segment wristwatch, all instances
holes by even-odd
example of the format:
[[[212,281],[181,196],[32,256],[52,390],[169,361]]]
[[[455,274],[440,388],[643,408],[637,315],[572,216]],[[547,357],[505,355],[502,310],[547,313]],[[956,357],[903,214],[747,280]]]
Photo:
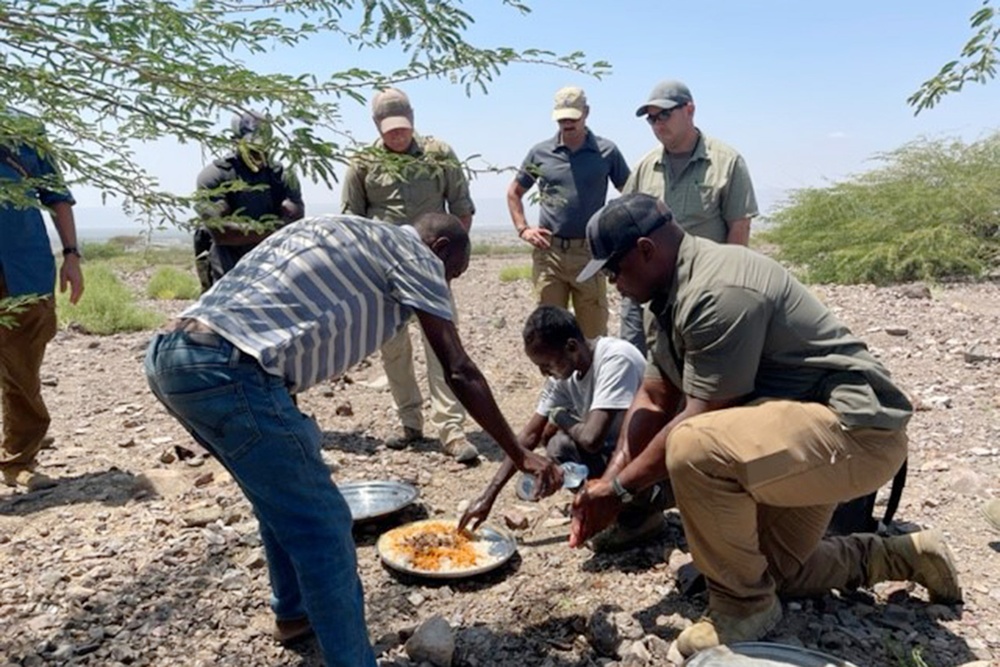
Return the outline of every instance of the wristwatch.
[[[74,255],[81,258],[81,254],[79,250],[76,246],[67,246],[63,248],[62,253],[64,257],[71,255]]]
[[[623,504],[631,502],[634,498],[633,494],[626,489],[621,483],[619,477],[617,475],[612,479],[611,486],[613,490]]]

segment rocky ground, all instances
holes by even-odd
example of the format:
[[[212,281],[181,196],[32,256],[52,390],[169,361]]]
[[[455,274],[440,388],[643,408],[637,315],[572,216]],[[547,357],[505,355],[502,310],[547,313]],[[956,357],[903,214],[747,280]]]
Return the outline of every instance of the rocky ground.
[[[40,456],[43,469],[61,480],[57,488],[30,493],[0,488],[0,664],[19,665],[319,665],[321,660],[313,642],[291,651],[269,639],[268,585],[260,544],[248,506],[229,477],[212,460],[176,459],[176,446],[189,447],[190,439],[150,396],[140,369],[147,333],[100,337],[64,330],[50,347],[43,373],[56,444]],[[385,529],[422,517],[453,517],[486,483],[498,465],[500,450],[471,423],[469,429],[483,456],[472,468],[449,461],[435,441],[399,453],[383,447],[395,424],[391,401],[377,362],[302,395],[301,408],[315,415],[326,434],[326,455],[337,481],[397,479],[419,486],[419,503],[390,519],[355,529],[371,634],[382,665],[414,665],[403,644],[418,624],[440,614],[455,631],[454,665],[473,667],[492,665],[667,665],[670,640],[704,610],[704,598],[681,595],[673,574],[686,558],[678,517],[671,513],[668,533],[650,545],[617,556],[567,548],[569,494],[563,493],[537,504],[522,503],[506,490],[495,508],[495,522],[526,517],[528,527],[516,530],[519,552],[503,569],[464,581],[421,581],[399,576],[381,565],[374,544]],[[831,652],[858,665],[952,666],[1000,658],[1000,537],[991,533],[977,509],[1000,488],[1000,286],[989,283],[891,287],[815,287],[823,299],[866,340],[920,405],[911,426],[910,476],[899,514],[903,528],[934,527],[947,533],[963,579],[966,603],[961,608],[930,605],[922,588],[897,583],[866,591],[787,603],[775,639]],[[476,257],[468,274],[456,284],[462,336],[515,429],[528,418],[542,379],[520,352],[520,327],[533,304],[528,282],[500,283],[502,267],[527,263],[527,257]],[[183,303],[156,306],[175,313]]]

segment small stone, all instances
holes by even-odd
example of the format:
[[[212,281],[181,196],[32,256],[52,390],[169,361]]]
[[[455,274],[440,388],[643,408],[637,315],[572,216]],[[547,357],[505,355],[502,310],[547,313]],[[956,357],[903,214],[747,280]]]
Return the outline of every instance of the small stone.
[[[905,336],[909,335],[909,330],[907,327],[899,326],[886,326],[884,329],[885,333],[891,336]]]
[[[153,469],[145,471],[138,476],[133,488],[135,492],[150,492],[165,498],[178,496],[190,489],[190,483],[180,472],[170,470]]]
[[[426,599],[423,595],[418,592],[415,592],[410,594],[407,598],[408,602],[414,607],[419,607]]]
[[[132,447],[136,445],[136,441],[133,437],[129,437],[118,441],[117,446],[121,448],[128,448]]]
[[[921,299],[932,299],[932,294],[930,289],[925,283],[913,283],[915,284],[905,285],[900,288],[900,294],[906,298]]]
[[[214,481],[214,473],[210,471],[203,473],[196,478],[194,482],[194,487],[202,487],[206,486],[210,484]]]
[[[221,510],[217,507],[204,507],[190,510],[181,517],[185,527],[204,527],[221,519]]]
[[[159,457],[159,461],[165,464],[169,464],[174,463],[177,459],[176,455],[172,449],[166,449],[161,453]]]
[[[173,441],[173,436],[160,436],[152,438],[150,442],[155,445],[161,445],[169,443]]]
[[[523,514],[515,512],[508,512],[503,515],[504,522],[508,529],[513,530],[524,530],[528,528],[529,524],[529,520],[527,516]]]
[[[426,662],[437,667],[450,667],[452,663],[455,649],[455,636],[450,624],[440,615],[436,615],[429,618],[418,626],[414,633],[406,642],[404,648],[411,661],[419,663]]]
[[[353,416],[354,414],[353,408],[351,403],[348,401],[343,403],[342,403],[335,408],[335,414],[338,416]]]

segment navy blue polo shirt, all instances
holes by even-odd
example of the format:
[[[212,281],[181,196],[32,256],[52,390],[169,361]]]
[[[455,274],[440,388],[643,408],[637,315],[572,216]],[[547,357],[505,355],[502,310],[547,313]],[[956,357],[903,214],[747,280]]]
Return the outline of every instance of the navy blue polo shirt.
[[[45,186],[28,187],[25,193],[28,201],[13,201],[7,196],[0,203],[0,266],[9,296],[32,294],[48,295],[54,292],[56,271],[55,262],[43,217],[40,211],[41,206],[49,207],[60,202],[75,203],[70,193],[62,184],[61,178],[53,163],[26,145],[20,144],[14,149],[0,147],[0,180],[7,189],[29,180],[44,179]]]
[[[529,151],[516,177],[518,184],[528,191],[537,181],[539,187],[540,209],[539,226],[552,231],[555,236],[578,239],[586,238],[586,226],[591,216],[606,203],[608,181],[620,190],[629,178],[630,170],[622,154],[614,143],[594,134],[588,129],[584,144],[575,152],[561,143],[559,132],[554,138],[538,143]]]

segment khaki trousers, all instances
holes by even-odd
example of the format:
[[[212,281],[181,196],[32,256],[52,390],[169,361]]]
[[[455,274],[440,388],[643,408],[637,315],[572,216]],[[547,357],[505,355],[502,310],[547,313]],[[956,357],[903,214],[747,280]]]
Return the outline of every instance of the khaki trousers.
[[[382,345],[381,352],[382,365],[386,374],[401,423],[405,427],[423,431],[422,396],[416,377],[413,361],[413,352],[408,325]],[[431,423],[443,445],[465,436],[463,430],[466,412],[446,383],[443,367],[431,348],[425,336],[421,335],[424,346],[427,369],[428,387],[431,399]],[[456,327],[458,322],[454,299],[451,300]]]
[[[871,493],[892,478],[907,456],[906,432],[871,429],[843,430],[834,412],[822,404],[775,400],[702,414],[679,424],[668,437],[666,463],[694,562],[709,580],[709,608],[740,617],[768,608],[775,595],[811,595],[834,588],[850,589],[866,582],[868,558],[879,537],[822,538],[837,503]]]
[[[2,396],[3,440],[0,455],[0,469],[16,472],[33,466],[51,421],[41,393],[40,371],[47,343],[54,337],[57,328],[54,298],[50,296],[30,306],[23,312],[13,316],[17,323],[11,328],[0,326],[0,392]],[[0,299],[8,296],[5,281],[0,273]]]
[[[576,283],[576,277],[592,257],[586,239],[563,239],[552,236],[550,248],[533,250],[533,281],[539,305],[549,305],[568,308],[570,301],[576,318],[585,337],[590,338],[607,335],[608,311],[606,279],[600,274],[583,283]]]

